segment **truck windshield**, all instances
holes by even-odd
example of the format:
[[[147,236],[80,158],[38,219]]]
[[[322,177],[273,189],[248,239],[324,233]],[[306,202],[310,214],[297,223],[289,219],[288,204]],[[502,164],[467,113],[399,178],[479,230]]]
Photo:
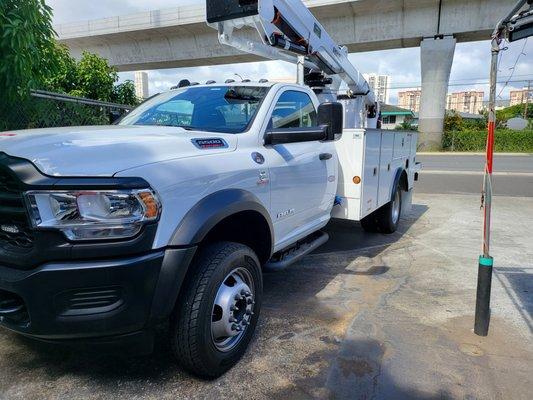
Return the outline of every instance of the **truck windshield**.
[[[269,87],[237,86],[232,87],[226,86],[213,86],[203,87],[188,87],[161,94],[145,102],[122,119],[119,125],[152,125],[180,127],[189,130],[197,130],[210,132],[233,133],[241,133],[247,130],[254,118],[264,97],[268,93]]]

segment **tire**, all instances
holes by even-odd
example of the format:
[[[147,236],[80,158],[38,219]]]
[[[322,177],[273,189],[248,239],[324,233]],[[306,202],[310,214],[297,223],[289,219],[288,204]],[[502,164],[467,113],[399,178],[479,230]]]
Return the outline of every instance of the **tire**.
[[[402,188],[398,185],[395,189],[392,198],[395,199],[390,202],[377,211],[376,219],[378,231],[385,234],[391,234],[397,231],[401,217],[402,199]]]
[[[259,261],[255,253],[248,247],[240,244],[227,242],[217,242],[201,249],[192,267],[193,274],[185,281],[184,291],[180,296],[170,323],[170,337],[172,351],[179,362],[187,371],[204,378],[213,379],[222,375],[234,366],[245,353],[255,331],[261,306],[262,292],[262,274]],[[229,328],[231,335],[224,339]]]
[[[379,231],[376,219],[376,212],[374,212],[361,220],[360,223],[364,231],[370,233],[375,233]]]

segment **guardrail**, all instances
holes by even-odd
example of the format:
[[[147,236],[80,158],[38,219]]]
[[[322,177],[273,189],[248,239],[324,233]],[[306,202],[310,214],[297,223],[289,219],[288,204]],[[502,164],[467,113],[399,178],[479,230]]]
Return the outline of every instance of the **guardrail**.
[[[68,126],[108,125],[128,112],[134,107],[121,104],[100,101],[63,94],[40,90],[32,90],[28,99],[22,101],[10,108],[0,122],[0,131],[39,128],[44,128]]]

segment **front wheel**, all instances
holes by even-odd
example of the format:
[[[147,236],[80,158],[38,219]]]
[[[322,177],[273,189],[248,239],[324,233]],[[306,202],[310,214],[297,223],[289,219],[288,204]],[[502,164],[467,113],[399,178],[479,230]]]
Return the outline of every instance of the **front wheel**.
[[[197,375],[208,378],[217,378],[235,365],[245,353],[256,327],[260,311],[262,294],[262,275],[260,265],[256,255],[250,248],[236,243],[222,242],[209,245],[202,249],[196,261],[191,267],[195,269],[178,301],[175,314],[171,320],[171,345],[175,355],[184,368]]]

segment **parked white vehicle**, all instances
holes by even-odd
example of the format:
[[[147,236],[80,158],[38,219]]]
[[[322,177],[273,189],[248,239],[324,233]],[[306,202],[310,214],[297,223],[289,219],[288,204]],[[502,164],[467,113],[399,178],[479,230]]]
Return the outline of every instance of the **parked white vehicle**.
[[[154,97],[130,113],[115,126],[32,130],[0,134],[0,325],[36,339],[105,342],[133,340],[151,341],[155,325],[170,320],[172,349],[183,365],[194,373],[208,377],[219,376],[233,366],[244,353],[252,337],[261,309],[263,270],[279,270],[287,267],[329,239],[322,230],[332,217],[360,221],[365,229],[389,234],[397,229],[402,211],[410,206],[413,185],[419,166],[416,162],[416,134],[363,128],[378,121],[375,105],[366,105],[366,95],[352,94],[335,103],[333,93],[317,86],[260,82],[227,83],[222,84],[188,85]],[[324,82],[324,76],[311,73],[307,77]]]

